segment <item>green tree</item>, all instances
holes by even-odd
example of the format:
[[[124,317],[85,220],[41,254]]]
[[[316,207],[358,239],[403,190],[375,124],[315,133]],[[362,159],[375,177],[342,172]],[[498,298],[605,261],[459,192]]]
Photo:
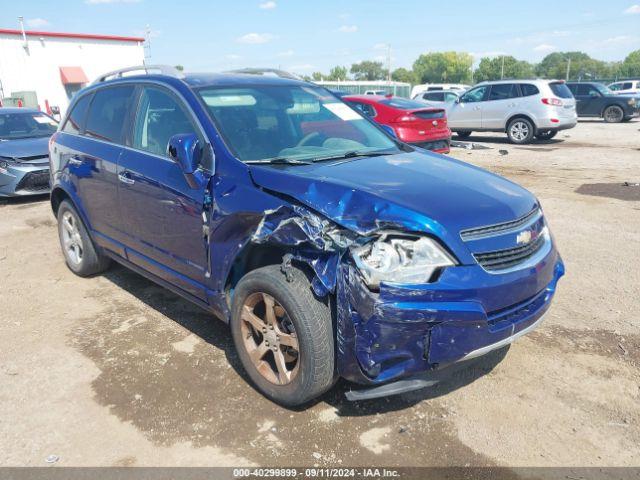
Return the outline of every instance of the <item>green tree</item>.
[[[474,80],[479,81],[495,80],[503,78],[514,78],[518,79],[527,78],[532,78],[534,75],[534,69],[533,65],[525,61],[518,60],[512,56],[503,56],[491,58],[487,57],[482,58],[477,69],[474,71]],[[504,67],[504,76],[503,74]]]
[[[184,72],[184,67],[181,65],[175,65],[175,69],[182,72],[183,70]]]
[[[409,70],[405,68],[398,68],[392,72],[391,76],[392,80],[400,82],[404,82],[412,84],[416,84],[416,77],[413,71]]]
[[[470,81],[473,61],[472,56],[465,52],[460,52],[451,51],[447,52],[433,52],[420,55],[413,65],[413,70],[417,78],[420,83],[449,82],[456,83]]]
[[[340,66],[336,66],[331,69],[329,74],[327,78],[327,80],[334,81],[343,81],[347,79],[347,75],[348,71],[346,67]]]
[[[624,77],[640,77],[640,49],[631,52],[625,59],[619,67],[618,71],[618,75]]]
[[[603,61],[594,59],[584,52],[553,52],[545,57],[536,67],[535,71],[538,76],[546,78],[566,78],[568,64],[570,69],[569,79],[578,79],[601,78],[611,77],[614,73],[615,65]]]
[[[312,80],[317,81],[321,81],[326,76],[320,72],[313,72],[311,76]]]
[[[350,71],[356,80],[366,80],[370,81],[379,80],[384,80],[387,75],[387,71],[383,67],[382,62],[366,61],[359,62],[361,63],[352,64]]]

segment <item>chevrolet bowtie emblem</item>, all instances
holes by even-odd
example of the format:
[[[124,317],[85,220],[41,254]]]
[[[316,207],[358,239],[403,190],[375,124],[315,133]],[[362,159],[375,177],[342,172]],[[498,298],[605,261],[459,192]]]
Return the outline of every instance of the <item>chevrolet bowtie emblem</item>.
[[[532,233],[530,230],[526,230],[521,232],[517,235],[516,240],[517,244],[527,244],[531,241],[532,237]]]

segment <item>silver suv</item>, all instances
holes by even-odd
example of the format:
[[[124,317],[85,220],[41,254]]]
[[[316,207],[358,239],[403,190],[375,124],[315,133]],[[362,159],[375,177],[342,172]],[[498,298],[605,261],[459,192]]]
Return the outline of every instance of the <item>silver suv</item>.
[[[573,128],[577,124],[576,101],[564,81],[550,80],[501,80],[503,81],[484,82],[467,91],[457,101],[447,106],[448,123],[451,130],[457,133],[458,137],[466,138],[474,131],[506,132],[511,142],[517,144],[524,144],[532,141],[534,137],[543,140],[551,139],[561,130]]]

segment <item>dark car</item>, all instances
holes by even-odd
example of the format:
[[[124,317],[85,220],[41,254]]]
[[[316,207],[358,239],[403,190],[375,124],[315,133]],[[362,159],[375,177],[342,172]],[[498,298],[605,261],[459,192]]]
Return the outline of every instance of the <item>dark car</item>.
[[[639,115],[640,101],[640,96],[626,95],[615,94],[604,85],[597,82],[568,82],[567,85],[571,91],[576,100],[576,107],[578,116],[583,117],[598,117],[602,118],[609,123],[618,123],[623,121],[627,121],[634,117]]]
[[[301,80],[246,74],[186,75],[164,69],[164,74],[128,75],[117,72],[77,93],[59,131],[52,137],[50,152],[53,186],[51,197],[64,258],[70,270],[81,276],[100,273],[113,259],[186,298],[228,323],[239,358],[252,382],[268,397],[287,406],[305,403],[329,389],[339,377],[370,387],[350,394],[352,399],[385,395],[425,387],[429,371],[503,347],[538,326],[549,308],[564,267],[538,200],[530,192],[508,180],[471,165],[401,143],[325,89]]]
[[[57,122],[51,117],[35,109],[17,108],[0,108],[0,197],[12,197],[47,193],[49,189],[49,173],[48,142],[50,137],[57,129]]]

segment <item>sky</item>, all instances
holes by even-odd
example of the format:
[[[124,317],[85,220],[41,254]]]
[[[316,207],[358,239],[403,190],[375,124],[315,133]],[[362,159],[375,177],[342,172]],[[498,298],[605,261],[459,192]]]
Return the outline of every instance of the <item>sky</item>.
[[[472,52],[477,63],[482,56],[512,55],[535,63],[552,51],[581,50],[602,61],[622,60],[631,50],[640,49],[640,0],[570,0],[509,2],[491,0],[450,2],[423,0],[225,0],[31,0],[25,1],[1,0],[0,28],[18,28],[17,16],[23,16],[27,29],[49,31],[143,36],[150,30],[150,61],[154,64],[183,65],[187,71],[216,71],[250,66],[280,68],[300,74],[309,74],[314,71],[327,72],[334,65],[348,66],[362,60],[386,61],[390,45],[392,70],[399,67],[409,68],[420,53],[451,50]]]

